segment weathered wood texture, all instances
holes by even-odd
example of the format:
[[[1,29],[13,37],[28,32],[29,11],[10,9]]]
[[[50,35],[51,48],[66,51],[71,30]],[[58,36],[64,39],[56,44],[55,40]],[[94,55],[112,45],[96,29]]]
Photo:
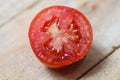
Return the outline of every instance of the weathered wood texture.
[[[117,50],[111,55],[98,65],[97,66],[96,68],[95,68],[83,77],[84,78],[78,79],[81,80],[120,80],[120,48]]]
[[[0,79],[3,80],[75,80],[81,78],[85,73],[89,71],[94,67],[113,51],[115,47],[118,47],[120,43],[120,17],[120,5],[120,1],[118,0],[69,0],[43,0],[43,1],[23,12],[19,15],[15,17],[0,28],[0,75]],[[35,14],[39,12],[42,9],[51,5],[65,5],[73,7],[82,11],[89,19],[92,25],[94,34],[94,39],[92,47],[85,59],[67,68],[58,70],[55,70],[47,68],[37,60],[32,51],[29,44],[28,37],[28,31],[29,25],[31,21]],[[103,65],[107,65],[107,62],[106,64]]]
[[[10,1],[6,0],[0,0],[0,26],[8,22],[9,20],[10,22],[10,18],[11,19],[19,14],[23,12],[30,7],[35,4],[39,3],[41,0],[40,1],[38,0],[8,0]]]

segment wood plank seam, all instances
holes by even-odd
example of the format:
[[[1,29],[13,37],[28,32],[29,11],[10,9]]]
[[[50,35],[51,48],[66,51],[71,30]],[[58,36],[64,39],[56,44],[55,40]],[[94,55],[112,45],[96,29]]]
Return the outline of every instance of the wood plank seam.
[[[113,46],[112,49],[112,51],[107,54],[109,55],[107,55],[101,60],[92,67],[87,71],[77,78],[77,80],[79,80],[92,70],[96,67],[98,66],[96,65],[98,65],[111,55],[116,51],[119,49],[120,49],[120,45],[116,45],[118,46]]]
[[[7,23],[14,19],[18,16],[22,14],[23,12],[32,8],[36,5],[39,4],[40,1],[38,0],[36,1],[28,7],[27,7],[17,14],[8,19],[7,21],[2,23],[0,26],[0,28],[1,28]]]

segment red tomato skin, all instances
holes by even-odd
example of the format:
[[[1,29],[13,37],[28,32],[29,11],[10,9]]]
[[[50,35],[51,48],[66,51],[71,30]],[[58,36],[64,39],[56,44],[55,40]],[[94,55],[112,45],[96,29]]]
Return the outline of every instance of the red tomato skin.
[[[80,61],[81,59],[83,59],[89,50],[91,46],[92,43],[92,40],[93,40],[93,33],[90,22],[88,20],[82,13],[75,9],[69,7],[66,7],[66,6],[52,6],[45,9],[41,11],[35,16],[30,25],[28,36],[29,35],[30,44],[31,44],[32,49],[36,56],[41,62],[47,66],[52,68],[59,69],[59,68],[62,68],[70,65],[78,61]],[[36,33],[36,31],[39,32],[39,29],[40,27],[38,27],[40,25],[44,26],[45,23],[45,20],[39,20],[39,17],[41,17],[42,14],[44,14],[44,12],[46,12],[48,10],[52,8],[59,9],[59,8],[68,8],[74,10],[76,14],[79,14],[79,16],[81,16],[84,21],[82,21],[86,24],[85,26],[87,26],[88,29],[87,29],[89,33],[89,42],[87,43],[87,46],[85,50],[83,50],[83,52],[80,55],[78,55],[78,57],[74,60],[73,61],[65,62],[66,63],[52,64],[52,63],[50,63],[47,60],[43,59],[43,56],[37,54],[39,53],[39,49],[38,49],[39,46],[41,48],[42,46],[39,45],[34,45],[34,40],[37,40],[35,39],[36,37],[33,37],[35,35],[36,36],[39,35]],[[46,20],[48,20],[48,21],[51,20],[53,17],[52,15],[49,15],[46,17]],[[36,44],[40,44],[40,42],[38,42]],[[41,53],[41,54],[44,54],[44,53]],[[32,35],[33,33],[34,35]],[[37,46],[37,48],[35,46]],[[35,32],[35,34],[34,33]],[[82,47],[81,47],[82,48]],[[41,50],[42,50],[42,49]]]

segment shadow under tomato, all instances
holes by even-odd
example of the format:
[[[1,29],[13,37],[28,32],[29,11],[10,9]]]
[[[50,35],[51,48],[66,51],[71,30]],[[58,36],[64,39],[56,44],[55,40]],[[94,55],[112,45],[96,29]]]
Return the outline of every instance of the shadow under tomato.
[[[77,73],[76,72],[80,66],[81,62],[85,59],[81,60],[71,65],[64,68],[58,69],[47,68],[49,72],[53,74],[55,79],[56,80],[58,79],[56,78],[60,79],[65,80],[72,80],[76,77],[74,75],[72,76],[73,73]]]
[[[95,67],[97,66],[95,65],[98,65],[100,61],[104,58],[104,53],[103,52],[105,51],[100,51],[103,49],[99,47],[101,46],[93,45],[87,55],[84,59],[77,62],[67,67],[60,69],[55,69],[47,68],[47,71],[53,76],[54,80],[76,80],[82,77],[86,74],[88,74],[86,73],[90,71]],[[101,67],[98,71],[102,69]],[[94,75],[94,73],[90,74],[93,75]]]

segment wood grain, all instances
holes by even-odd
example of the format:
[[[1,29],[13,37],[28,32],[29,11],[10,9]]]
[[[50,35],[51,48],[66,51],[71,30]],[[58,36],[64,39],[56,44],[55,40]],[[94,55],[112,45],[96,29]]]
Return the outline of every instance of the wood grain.
[[[120,59],[120,48],[118,49],[111,55],[98,65],[97,66],[96,68],[95,68],[83,77],[84,78],[78,79],[81,80],[119,80],[120,78],[120,63],[119,65]]]
[[[3,80],[75,80],[81,77],[92,68],[108,55],[114,50],[113,47],[119,46],[120,42],[120,31],[119,33],[120,27],[120,17],[120,11],[119,7],[120,1],[108,0],[103,1],[99,0],[87,0],[89,1],[85,0],[83,2],[79,0],[76,0],[76,2],[72,0],[53,0],[45,1],[45,0],[40,3],[24,12],[20,15],[15,18],[0,28],[0,73],[0,79]],[[37,60],[32,51],[29,44],[28,36],[28,32],[29,25],[34,15],[40,11],[42,9],[51,5],[65,5],[70,6],[82,11],[89,19],[92,24],[93,28],[94,35],[94,39],[92,47],[85,59],[67,68],[56,70],[50,69],[46,67]]]
[[[0,0],[0,26],[4,24],[9,21],[11,21],[9,20],[21,13],[25,10],[32,6],[33,5],[38,3],[42,0],[38,1],[40,0],[20,0],[22,1],[18,0],[8,0],[10,1],[6,0]]]

